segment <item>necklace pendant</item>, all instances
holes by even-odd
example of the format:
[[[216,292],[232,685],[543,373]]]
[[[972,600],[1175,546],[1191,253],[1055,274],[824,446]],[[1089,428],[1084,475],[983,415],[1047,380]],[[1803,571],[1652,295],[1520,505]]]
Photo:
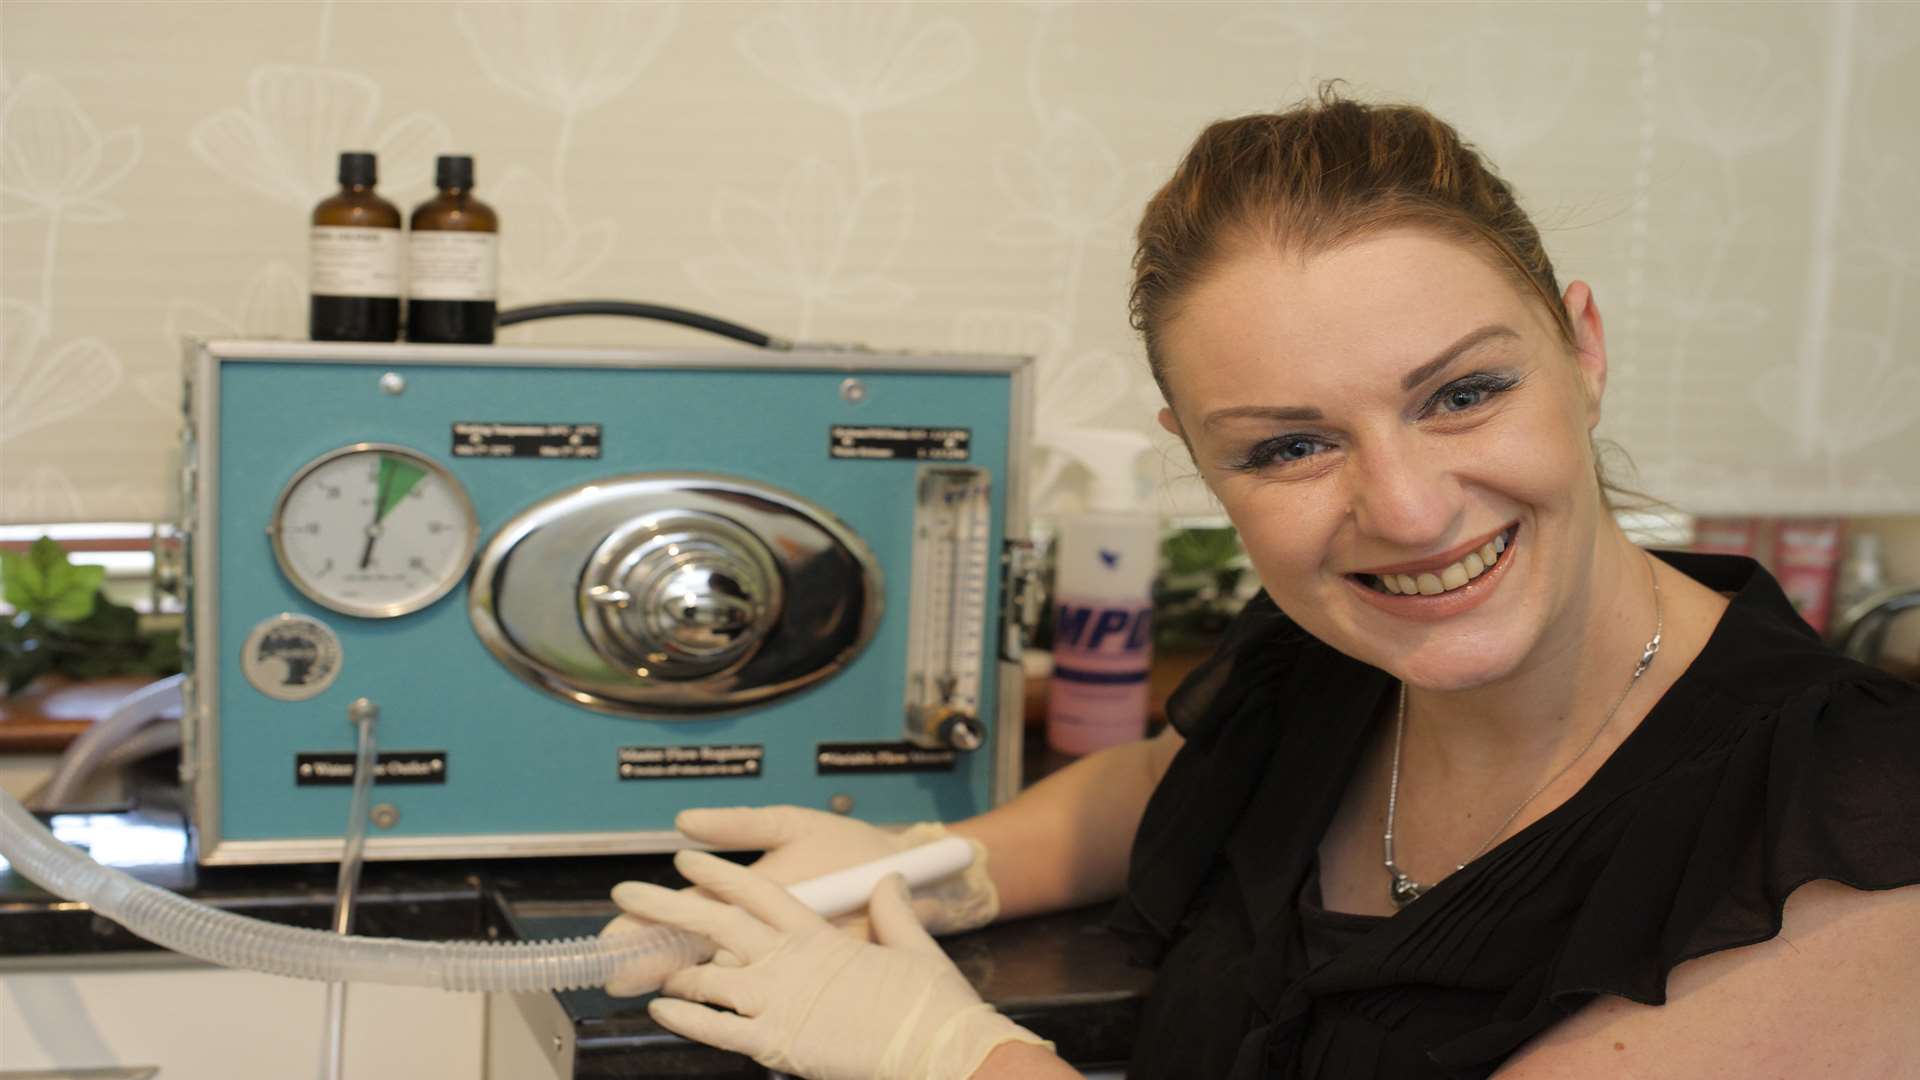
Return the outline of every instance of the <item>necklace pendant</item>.
[[[1394,871],[1390,887],[1390,898],[1396,908],[1403,908],[1425,893],[1429,887],[1413,880],[1403,873]]]

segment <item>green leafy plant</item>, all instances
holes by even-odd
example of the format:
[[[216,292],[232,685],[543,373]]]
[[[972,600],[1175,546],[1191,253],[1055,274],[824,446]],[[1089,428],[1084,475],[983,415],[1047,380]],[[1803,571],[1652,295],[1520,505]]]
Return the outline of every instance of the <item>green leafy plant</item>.
[[[59,673],[82,679],[128,674],[167,675],[181,670],[181,658],[177,631],[143,632],[137,612],[106,597],[100,588],[105,576],[102,567],[72,564],[59,544],[43,536],[25,553],[0,551],[0,595],[15,613],[0,622],[0,673],[7,696],[18,692],[43,674]]]
[[[1248,562],[1233,527],[1191,527],[1171,532],[1163,541],[1161,567],[1153,589],[1155,613],[1154,633],[1156,649],[1172,651],[1212,648],[1247,599],[1246,587],[1251,583]]]

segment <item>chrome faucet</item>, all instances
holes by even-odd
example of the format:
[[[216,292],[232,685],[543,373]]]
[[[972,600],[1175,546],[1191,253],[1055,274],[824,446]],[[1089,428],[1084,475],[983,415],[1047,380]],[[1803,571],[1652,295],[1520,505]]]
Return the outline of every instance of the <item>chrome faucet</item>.
[[[1890,623],[1896,615],[1909,609],[1920,608],[1920,586],[1898,586],[1877,591],[1854,603],[1841,613],[1835,623],[1831,639],[1840,650],[1850,657],[1869,664],[1878,664]]]

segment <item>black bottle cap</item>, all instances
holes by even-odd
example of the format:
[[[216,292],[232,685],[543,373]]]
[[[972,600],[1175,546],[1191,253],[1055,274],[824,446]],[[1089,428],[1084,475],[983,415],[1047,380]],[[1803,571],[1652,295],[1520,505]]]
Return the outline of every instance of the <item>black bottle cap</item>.
[[[436,160],[436,185],[443,189],[472,189],[474,181],[473,158],[465,155],[439,155]]]
[[[339,155],[338,180],[343,185],[373,186],[377,180],[377,168],[375,154],[367,152],[344,152]]]

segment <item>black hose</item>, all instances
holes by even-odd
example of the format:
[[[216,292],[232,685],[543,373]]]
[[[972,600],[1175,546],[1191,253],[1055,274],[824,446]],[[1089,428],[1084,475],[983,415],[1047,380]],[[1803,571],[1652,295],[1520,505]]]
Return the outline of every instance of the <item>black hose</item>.
[[[653,304],[608,300],[590,300],[528,305],[497,312],[496,324],[502,327],[540,319],[592,315],[624,316],[668,322],[719,335],[762,348],[790,350],[792,343],[723,319],[683,309]]]

